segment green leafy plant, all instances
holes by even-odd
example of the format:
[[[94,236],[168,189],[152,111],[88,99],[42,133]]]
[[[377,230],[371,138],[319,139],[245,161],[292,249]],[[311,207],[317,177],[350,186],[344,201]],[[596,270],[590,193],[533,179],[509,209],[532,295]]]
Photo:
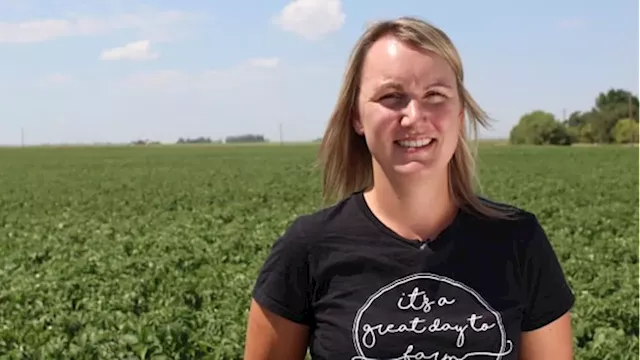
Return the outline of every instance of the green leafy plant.
[[[253,281],[272,244],[295,216],[320,207],[320,176],[313,168],[316,145],[286,146],[263,145],[259,146],[199,146],[0,149],[0,351],[1,359],[241,359],[243,351],[246,319]],[[574,312],[576,359],[638,359],[638,153],[636,148],[610,146],[597,148],[487,146],[480,149],[479,171],[484,195],[534,211],[547,231],[578,300]]]

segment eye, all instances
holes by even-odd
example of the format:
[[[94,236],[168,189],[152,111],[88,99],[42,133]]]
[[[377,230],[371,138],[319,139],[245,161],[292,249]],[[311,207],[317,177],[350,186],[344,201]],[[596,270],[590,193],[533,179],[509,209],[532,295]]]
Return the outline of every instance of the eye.
[[[402,94],[398,93],[388,93],[390,94],[386,94],[382,96],[381,96],[379,100],[392,99],[400,99],[404,96]]]
[[[397,109],[403,107],[406,103],[408,99],[406,95],[398,92],[392,92],[394,93],[389,93],[382,96],[377,101],[383,106],[392,109]]]
[[[428,101],[433,102],[441,102],[446,100],[447,98],[447,96],[440,92],[435,91],[431,91],[427,93],[426,97]]]

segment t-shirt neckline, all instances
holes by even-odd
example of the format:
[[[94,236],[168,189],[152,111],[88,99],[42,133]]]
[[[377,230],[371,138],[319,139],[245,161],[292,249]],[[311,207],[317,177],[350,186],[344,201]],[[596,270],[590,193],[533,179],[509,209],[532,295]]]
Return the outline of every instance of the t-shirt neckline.
[[[463,210],[459,208],[453,220],[436,238],[420,241],[418,240],[405,238],[388,227],[375,215],[367,203],[364,197],[364,191],[360,191],[353,194],[355,201],[359,208],[368,220],[380,231],[385,235],[420,250],[424,250],[428,249],[433,251],[451,241],[454,237],[455,231],[459,228],[463,215]]]

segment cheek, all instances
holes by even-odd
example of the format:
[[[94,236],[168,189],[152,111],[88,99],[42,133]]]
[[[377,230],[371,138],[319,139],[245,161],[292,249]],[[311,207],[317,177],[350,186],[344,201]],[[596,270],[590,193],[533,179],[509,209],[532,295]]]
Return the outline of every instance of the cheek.
[[[361,113],[362,125],[364,127],[365,135],[377,138],[383,138],[392,135],[395,130],[395,126],[399,123],[398,114],[397,112],[387,109],[377,105],[372,104],[364,107]]]
[[[433,111],[431,114],[431,122],[438,132],[447,136],[450,134],[455,134],[459,131],[461,126],[460,115],[460,109],[456,107],[450,107],[445,106]]]

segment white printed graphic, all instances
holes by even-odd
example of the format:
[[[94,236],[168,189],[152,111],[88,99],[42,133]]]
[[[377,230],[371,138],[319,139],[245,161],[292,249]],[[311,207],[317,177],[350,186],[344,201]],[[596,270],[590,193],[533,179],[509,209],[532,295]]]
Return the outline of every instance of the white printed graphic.
[[[501,316],[477,292],[465,285],[445,277],[428,273],[419,273],[395,281],[379,290],[370,297],[358,311],[354,320],[352,331],[353,341],[357,355],[351,360],[432,360],[501,359],[513,351],[513,343],[507,338]]]

